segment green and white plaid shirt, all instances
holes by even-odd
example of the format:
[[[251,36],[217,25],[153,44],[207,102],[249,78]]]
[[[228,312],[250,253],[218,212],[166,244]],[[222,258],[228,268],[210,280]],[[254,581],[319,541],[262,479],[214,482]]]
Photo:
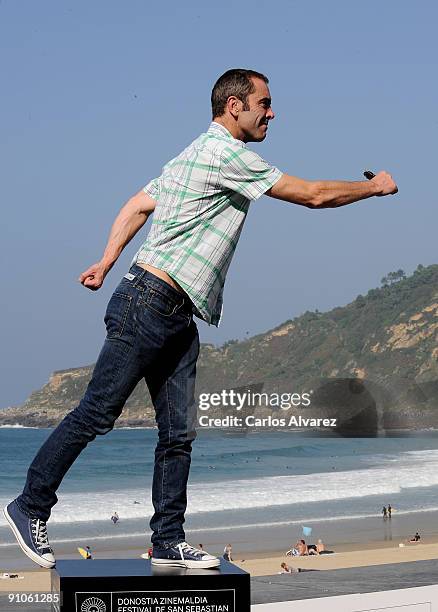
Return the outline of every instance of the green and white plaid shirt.
[[[243,142],[234,138],[226,128],[213,121],[207,132],[202,134],[179,155],[165,165],[160,177],[150,182],[143,190],[156,201],[152,226],[145,242],[135,256],[133,262],[148,264],[165,271],[185,290],[195,306],[195,314],[208,323],[218,326],[221,317],[223,289],[226,275],[242,229],[251,200],[256,200],[274,185],[283,174],[246,147]]]

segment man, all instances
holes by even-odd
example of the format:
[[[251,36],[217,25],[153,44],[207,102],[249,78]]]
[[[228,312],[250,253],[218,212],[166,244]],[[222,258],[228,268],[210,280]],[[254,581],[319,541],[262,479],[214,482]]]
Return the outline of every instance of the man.
[[[396,193],[397,187],[389,174],[381,172],[370,181],[351,182],[303,180],[283,173],[246,148],[245,143],[264,141],[273,115],[267,77],[255,71],[237,69],[228,71],[217,80],[212,92],[212,122],[208,130],[165,166],[161,175],[128,201],[115,220],[102,259],[84,272],[79,279],[84,287],[97,291],[126,245],[155,210],[154,220],[146,241],[137,253],[132,266],[111,297],[105,316],[107,336],[85,395],[78,407],[65,417],[41,448],[30,467],[23,493],[5,508],[5,514],[24,552],[37,563],[45,567],[53,567],[55,559],[48,540],[46,522],[57,499],[56,491],[64,475],[88,442],[112,429],[127,399],[140,379],[144,377],[149,387],[156,414],[158,433],[152,489],[154,512],[151,522],[154,564],[204,568],[218,566],[218,559],[186,543],[183,527],[192,441],[195,437],[196,409],[194,395],[195,370],[199,349],[199,340],[193,314],[213,325],[219,324],[225,278],[251,201],[264,194],[313,209],[339,207],[366,198]]]
[[[303,539],[299,539],[301,540],[298,540],[295,546],[298,552],[298,556],[308,556],[309,554],[308,547]]]

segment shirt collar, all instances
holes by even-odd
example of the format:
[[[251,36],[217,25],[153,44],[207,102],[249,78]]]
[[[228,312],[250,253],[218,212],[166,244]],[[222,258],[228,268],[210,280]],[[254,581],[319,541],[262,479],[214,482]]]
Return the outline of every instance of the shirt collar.
[[[210,124],[208,131],[208,133],[213,134],[224,137],[228,139],[235,140],[239,140],[234,138],[227,128],[226,128],[222,125],[214,121]],[[243,141],[239,141],[237,142],[241,142]]]

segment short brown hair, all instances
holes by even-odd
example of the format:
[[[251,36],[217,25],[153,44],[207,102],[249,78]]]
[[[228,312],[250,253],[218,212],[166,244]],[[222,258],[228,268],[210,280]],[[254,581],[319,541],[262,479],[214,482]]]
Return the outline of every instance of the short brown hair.
[[[235,96],[244,103],[244,110],[248,110],[247,105],[247,98],[249,94],[253,93],[255,89],[252,78],[257,78],[262,79],[265,83],[269,82],[268,78],[261,73],[252,70],[242,69],[231,69],[224,73],[216,82],[212,90],[211,96],[212,114],[213,119],[222,116],[225,112],[226,102],[230,96]]]

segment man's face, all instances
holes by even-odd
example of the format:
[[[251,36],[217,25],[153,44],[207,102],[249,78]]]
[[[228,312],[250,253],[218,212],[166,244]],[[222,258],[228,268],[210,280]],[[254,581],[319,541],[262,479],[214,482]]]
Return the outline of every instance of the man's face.
[[[256,90],[248,96],[246,108],[249,110],[240,110],[238,117],[238,125],[243,135],[241,139],[245,142],[256,142],[263,141],[267,135],[268,123],[275,116],[272,110],[270,92],[266,83],[262,79],[254,78],[252,80]]]

